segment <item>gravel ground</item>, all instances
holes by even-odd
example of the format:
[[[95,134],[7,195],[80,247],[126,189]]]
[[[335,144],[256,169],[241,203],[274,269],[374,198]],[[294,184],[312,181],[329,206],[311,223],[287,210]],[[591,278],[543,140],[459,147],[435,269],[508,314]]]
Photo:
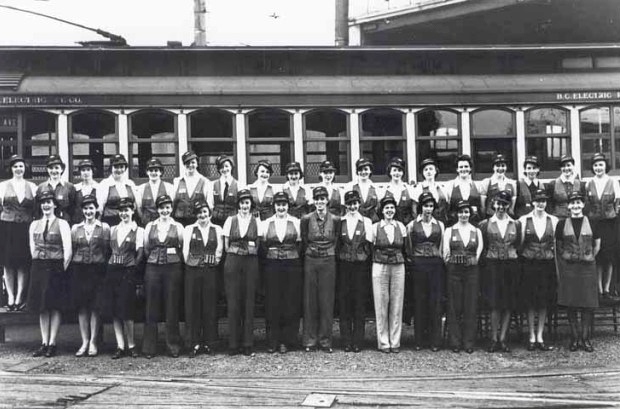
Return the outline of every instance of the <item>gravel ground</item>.
[[[418,375],[468,373],[477,373],[493,371],[513,371],[564,368],[583,368],[620,367],[620,334],[614,333],[612,329],[598,329],[593,341],[595,353],[578,352],[572,353],[567,350],[567,336],[561,333],[555,350],[550,352],[527,352],[523,343],[513,340],[510,344],[513,352],[490,354],[484,351],[485,343],[481,340],[474,354],[456,354],[446,349],[435,353],[427,350],[417,352],[410,349],[413,343],[413,327],[404,325],[401,354],[387,354],[375,350],[374,337],[375,329],[374,324],[368,323],[366,329],[366,341],[365,350],[357,354],[344,352],[340,349],[337,324],[334,328],[336,349],[333,353],[292,351],[284,355],[276,354],[270,355],[265,352],[265,330],[259,325],[255,332],[257,354],[252,357],[226,355],[224,341],[213,356],[201,355],[193,360],[183,356],[175,360],[162,355],[149,360],[143,358],[111,360],[109,355],[115,348],[112,330],[106,325],[105,334],[106,345],[101,350],[101,355],[94,358],[77,358],[73,355],[79,346],[77,325],[63,325],[59,338],[59,356],[50,359],[30,357],[31,351],[37,347],[38,328],[34,326],[11,327],[7,329],[7,343],[0,345],[0,361],[27,362],[41,362],[41,366],[33,369],[28,373],[92,375],[115,374],[174,377],[185,376],[194,377],[235,375],[300,376],[321,373],[332,375],[414,374]],[[137,325],[137,339],[141,340],[141,325]],[[160,344],[160,351],[164,352],[164,346]]]

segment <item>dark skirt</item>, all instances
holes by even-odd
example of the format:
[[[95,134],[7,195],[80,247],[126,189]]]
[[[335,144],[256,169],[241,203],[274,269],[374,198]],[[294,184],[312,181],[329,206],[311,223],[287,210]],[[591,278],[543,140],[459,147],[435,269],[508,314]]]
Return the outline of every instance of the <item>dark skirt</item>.
[[[29,243],[29,223],[20,223],[0,221],[0,263],[6,267],[13,268],[24,267],[28,265],[31,259]]]
[[[126,267],[121,265],[109,264],[103,281],[102,288],[97,299],[97,309],[102,317],[107,320],[112,319],[129,320],[133,320],[135,316],[137,302],[136,291],[136,287],[137,279],[135,266]]]
[[[70,274],[63,267],[63,260],[45,260],[33,259],[31,266],[30,283],[28,292],[27,307],[28,311],[38,313],[51,310],[66,311],[70,306]]]
[[[77,310],[84,309],[94,310],[96,306],[97,295],[101,292],[103,280],[105,275],[106,264],[96,264],[72,263],[70,267],[71,275],[71,291],[72,307]]]
[[[502,260],[486,259],[484,269],[483,267],[480,281],[482,298],[485,306],[491,309],[516,309],[519,290],[519,284],[520,278],[518,260]]]
[[[520,289],[519,304],[524,310],[532,308],[535,309],[550,308],[556,305],[556,300],[557,284],[555,260],[537,260],[521,259],[521,284]]]
[[[595,227],[601,240],[601,248],[596,257],[597,262],[602,263],[610,263],[617,258],[616,254],[618,242],[618,228],[616,218],[612,219],[604,219],[598,221]]]
[[[567,262],[561,258],[558,258],[559,281],[558,282],[558,304],[567,307],[594,308],[598,307],[598,278],[595,262]]]

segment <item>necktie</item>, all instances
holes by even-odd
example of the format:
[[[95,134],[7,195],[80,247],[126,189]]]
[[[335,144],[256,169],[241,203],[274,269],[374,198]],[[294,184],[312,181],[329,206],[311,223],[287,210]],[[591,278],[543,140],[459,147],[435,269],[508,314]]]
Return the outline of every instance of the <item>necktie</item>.
[[[49,225],[49,219],[47,219],[45,225],[43,233],[44,242],[45,240],[46,242],[48,233]]]
[[[223,201],[227,199],[229,188],[229,183],[227,182],[225,182],[225,186],[224,188],[222,201],[223,199]]]

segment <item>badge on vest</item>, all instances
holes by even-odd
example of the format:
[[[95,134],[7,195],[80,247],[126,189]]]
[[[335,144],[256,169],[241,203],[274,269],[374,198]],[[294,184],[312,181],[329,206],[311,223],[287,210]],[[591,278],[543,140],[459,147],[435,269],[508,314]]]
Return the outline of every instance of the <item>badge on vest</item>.
[[[182,189],[179,189],[178,193],[187,193],[187,190],[184,188],[180,188]]]
[[[168,256],[169,255],[173,255],[177,253],[176,250],[176,248],[172,247],[168,247],[166,252]]]
[[[361,233],[361,231],[357,230],[356,232],[355,230],[355,235],[360,235]]]
[[[252,247],[256,246],[256,245],[255,241],[248,241],[248,246]]]
[[[57,199],[59,200],[63,200],[63,195],[61,194],[62,195],[58,195]]]

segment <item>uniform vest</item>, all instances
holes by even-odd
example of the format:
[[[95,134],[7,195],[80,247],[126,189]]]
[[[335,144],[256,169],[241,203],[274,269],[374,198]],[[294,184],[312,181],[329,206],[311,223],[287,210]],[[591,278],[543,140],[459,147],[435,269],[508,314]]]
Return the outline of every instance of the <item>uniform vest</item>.
[[[197,183],[194,191],[190,198],[187,188],[186,182],[184,178],[180,178],[173,202],[173,217],[181,219],[195,218],[196,216],[193,208],[192,203],[200,199],[205,200],[204,193],[204,189],[205,179],[201,177]]]
[[[440,247],[442,235],[440,227],[438,223],[431,223],[432,228],[430,236],[426,236],[423,226],[420,220],[414,222],[411,230],[410,237],[414,257],[441,257]]]
[[[220,178],[213,183],[213,204],[214,202],[212,221],[215,224],[222,226],[227,218],[233,216],[237,213],[237,201],[238,185],[237,183],[233,178],[228,188],[227,196],[222,199],[222,193],[225,189],[225,184],[222,183]]]
[[[373,257],[373,261],[377,263],[388,264],[397,264],[404,263],[403,247],[404,239],[401,231],[398,225],[394,222],[394,239],[392,243],[390,243],[384,228],[380,224],[377,229],[377,235],[374,246]]]
[[[59,226],[58,218],[55,218],[48,226],[47,236],[45,238],[43,234],[45,227],[46,220],[42,219],[38,220],[33,233],[33,238],[35,249],[33,259],[46,260],[63,260],[64,252],[62,238]]]
[[[12,183],[9,180],[5,185],[6,187],[3,200],[2,213],[0,213],[0,220],[9,222],[20,223],[31,223],[34,209],[34,199],[32,191],[26,181],[25,190],[25,194],[22,202],[19,202]]]
[[[331,192],[331,196],[328,201],[327,206],[328,211],[333,215],[337,216],[341,216],[343,210],[340,193],[339,189],[334,187]]]
[[[250,190],[255,207],[254,213],[253,215],[263,221],[274,215],[273,198],[274,194],[273,189],[270,184],[266,189],[264,193],[262,201],[259,201],[258,192],[257,187],[250,187]]]
[[[409,225],[409,222],[413,220],[413,200],[409,194],[408,189],[403,189],[400,194],[400,198],[394,198],[397,200],[396,213],[394,218],[399,221],[405,225]],[[394,197],[394,194],[390,190],[386,191],[386,197]]]
[[[194,225],[189,246],[189,251],[188,258],[186,261],[186,265],[194,267],[201,267],[207,265],[207,256],[215,257],[217,246],[217,235],[215,225],[209,225],[207,241],[205,244],[202,233],[198,227]]]
[[[524,237],[524,243],[522,251],[522,255],[525,259],[534,260],[550,260],[554,259],[554,250],[555,240],[553,226],[551,218],[547,215],[545,231],[541,239],[539,238],[535,230],[532,217],[527,217],[526,221]]]
[[[229,241],[229,248],[227,253],[239,255],[258,255],[258,245],[257,241],[258,237],[258,229],[257,218],[253,217],[252,216],[245,236],[241,238],[238,215],[236,215],[231,217],[231,225]]]
[[[355,230],[352,238],[349,238],[348,226],[345,217],[341,221],[341,230],[339,242],[339,246],[338,259],[349,262],[362,262],[367,261],[370,255],[370,244],[366,239],[366,233],[363,220],[358,220],[355,226]]]
[[[165,239],[162,243],[158,239],[157,224],[152,224],[149,232],[148,243],[149,252],[148,256],[147,263],[152,264],[168,264],[179,263],[181,262],[180,251],[180,242],[179,238],[180,234],[176,225],[171,224]]]
[[[74,212],[72,220],[73,224],[78,224],[84,221],[84,216],[82,211],[82,205],[84,197],[85,196],[82,189],[76,189],[75,202],[75,207],[76,211]],[[96,189],[94,186],[89,195],[96,195]]]
[[[614,219],[616,216],[615,201],[620,198],[616,198],[613,187],[613,183],[618,183],[609,178],[604,187],[601,197],[599,199],[595,184],[593,180],[589,181],[587,185],[587,203],[589,211],[589,218],[593,221],[605,219]]]
[[[487,217],[491,217],[495,214],[495,210],[493,208],[493,199],[497,193],[501,190],[497,183],[492,183],[491,179],[489,179],[487,189],[487,193],[486,195],[487,199],[485,205],[485,213]],[[513,185],[507,177],[504,190],[509,191],[514,198],[515,193]]]
[[[515,209],[515,217],[518,218],[525,215],[530,213],[534,209],[532,201],[532,192],[529,185],[521,178],[518,182],[518,192],[516,200]],[[542,183],[538,182],[538,186],[534,185],[535,189],[543,188]]]
[[[323,257],[332,257],[336,255],[335,248],[337,238],[336,225],[335,221],[336,217],[327,211],[324,222],[320,223],[316,212],[311,213],[311,214],[304,216],[308,218],[308,225],[306,255],[316,258]]]
[[[472,209],[470,220],[473,223],[480,219],[480,215],[481,197],[475,184],[472,180],[470,183],[470,194],[467,200],[471,206],[475,207],[475,209]],[[452,190],[450,198],[450,203],[449,212],[451,220],[454,222],[458,221],[457,216],[456,205],[462,200],[464,200],[459,186],[455,183]]]
[[[437,203],[433,211],[433,216],[436,220],[440,221],[445,222],[447,221],[448,213],[448,204],[447,199],[442,190],[438,186],[436,190],[437,196]],[[429,186],[422,187],[422,192],[431,192]]]
[[[103,210],[103,214],[102,217],[109,218],[115,217],[119,217],[119,206],[121,199],[121,197],[115,185],[108,186],[109,187],[107,200]],[[130,184],[125,184],[126,189],[127,193],[127,197],[135,200],[132,188]]]
[[[151,187],[150,182],[145,183],[142,197],[141,210],[141,221],[143,225],[145,225],[152,221],[156,220],[159,216],[155,202],[156,198],[162,195],[167,194],[164,182],[160,181],[158,189],[154,199]]]
[[[85,231],[83,224],[74,229],[72,236],[73,254],[72,261],[76,263],[93,264],[101,264],[106,263],[106,254],[110,245],[110,240],[109,227],[106,225],[95,225],[90,241],[87,241]]]
[[[489,221],[484,222],[485,226],[488,247],[486,255],[486,259],[501,260],[510,260],[517,259],[517,225],[514,220],[509,220],[504,237],[501,237],[499,228],[496,221]]]
[[[581,228],[579,239],[576,238],[571,218],[566,219],[563,231],[563,243],[562,258],[567,261],[576,262],[580,261],[585,262],[593,262],[595,258],[593,252],[593,233],[588,218],[584,216]]]
[[[55,211],[56,215],[62,219],[66,220],[67,222],[71,222],[71,216],[75,210],[75,189],[72,183],[67,182],[59,183],[56,188],[52,190],[50,185],[49,182],[44,182],[37,187],[37,194],[45,190],[51,190],[53,191],[57,202],[57,207]],[[36,212],[40,212],[38,204],[34,207]]]
[[[288,219],[284,239],[281,243],[276,232],[275,223],[272,219],[268,225],[265,240],[265,246],[267,249],[266,258],[271,259],[295,259],[299,258],[299,254],[297,242],[297,232],[292,221]]]
[[[379,218],[377,213],[378,203],[378,197],[375,186],[371,185],[368,190],[367,196],[365,200],[363,199],[361,189],[358,183],[352,186],[352,190],[357,191],[360,197],[360,203],[359,212],[361,215],[370,219],[373,224],[379,221]]]
[[[574,190],[579,191],[581,182],[576,177],[573,183],[563,183],[560,178],[557,178],[554,183],[553,198],[553,215],[559,218],[565,218],[569,217],[570,213],[568,209],[568,197],[570,193]],[[570,190],[567,191],[566,187],[567,185],[571,187]]]
[[[466,244],[463,242],[458,230],[455,226],[452,228],[449,248],[450,246],[450,256],[451,260],[456,256],[466,257],[470,259],[475,258],[477,254],[478,242],[478,237],[477,233],[474,229],[470,232],[470,236]]]
[[[111,230],[110,245],[112,252],[111,256],[109,260],[109,264],[116,265],[121,265],[125,267],[136,266],[136,247],[137,228],[129,231],[119,247],[118,240],[118,229],[115,225]]]
[[[308,200],[306,197],[306,190],[300,187],[297,192],[297,194],[294,198],[290,188],[287,187],[282,190],[288,195],[289,199],[289,213],[290,215],[300,219],[309,212],[308,204]]]

